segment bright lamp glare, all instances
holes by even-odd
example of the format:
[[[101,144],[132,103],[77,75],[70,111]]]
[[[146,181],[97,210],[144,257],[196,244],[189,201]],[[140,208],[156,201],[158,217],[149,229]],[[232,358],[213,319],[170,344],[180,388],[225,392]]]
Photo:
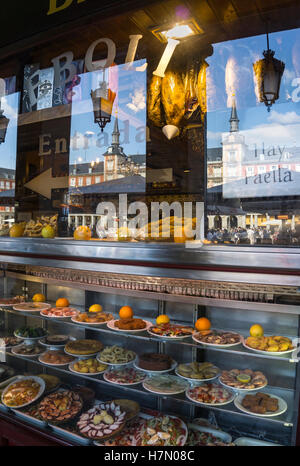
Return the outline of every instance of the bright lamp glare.
[[[186,25],[177,25],[171,29],[167,31],[162,32],[162,33],[166,38],[179,39],[186,37],[194,33],[190,26]]]

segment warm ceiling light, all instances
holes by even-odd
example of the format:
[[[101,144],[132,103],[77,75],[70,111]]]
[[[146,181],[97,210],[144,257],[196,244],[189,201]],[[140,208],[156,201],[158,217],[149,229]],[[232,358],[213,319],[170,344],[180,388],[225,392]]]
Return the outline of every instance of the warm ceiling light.
[[[151,29],[151,32],[162,42],[167,42],[169,38],[179,40],[185,39],[193,35],[200,34],[204,32],[202,29],[194,19],[188,19],[183,22],[174,24],[175,23],[169,24],[165,24],[161,26]]]
[[[171,29],[167,31],[163,31],[162,34],[167,38],[178,39],[176,40],[181,39],[189,36],[193,34],[195,34],[194,33],[190,26],[186,24],[182,24],[180,25],[176,25]]]

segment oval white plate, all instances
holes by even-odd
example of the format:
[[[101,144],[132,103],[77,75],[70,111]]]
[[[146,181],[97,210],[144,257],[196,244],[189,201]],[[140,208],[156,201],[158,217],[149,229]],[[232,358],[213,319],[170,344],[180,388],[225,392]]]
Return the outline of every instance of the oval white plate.
[[[91,376],[102,374],[107,371],[107,368],[101,371],[92,373],[85,373],[77,371],[73,368],[73,367],[76,362],[77,364],[80,359],[70,362],[68,368],[70,371],[80,375],[84,375]],[[89,359],[88,357],[87,359]]]
[[[192,334],[181,336],[162,336],[157,334],[153,332],[151,332],[151,329],[148,329],[147,332],[152,336],[163,339],[176,340],[178,339],[179,340],[192,337],[194,333]],[[155,325],[152,324],[151,326],[153,327],[154,326],[155,328]]]
[[[168,369],[160,371],[150,370],[142,368],[140,368],[136,362],[133,364],[135,368],[141,371],[148,373],[156,374],[157,375],[167,373],[172,371],[177,367],[178,363],[174,360],[173,361],[171,367]]]
[[[220,376],[220,372],[213,377],[212,378],[204,379],[198,379],[187,377],[182,375],[178,372],[178,368],[176,368],[175,371],[176,375],[184,379],[190,381],[188,382],[196,383],[210,381],[215,379]],[[220,371],[220,369],[215,366],[214,367]]]
[[[134,333],[146,331],[152,326],[153,326],[153,323],[145,320],[143,319],[146,324],[146,327],[142,329],[130,330],[125,330],[115,327],[114,323],[120,319],[115,319],[107,322],[107,327],[112,330],[119,331],[117,332]]]
[[[44,336],[34,337],[23,337],[16,335],[16,334],[14,331],[14,336],[21,339],[22,340],[30,340],[35,341],[43,338],[48,335],[47,334],[47,332]]]
[[[59,364],[55,363],[57,364],[42,361],[41,358],[41,356],[45,353],[41,353],[43,354],[38,357],[39,362],[41,362],[43,364],[51,366],[65,366],[70,364],[70,362],[62,363]]]
[[[242,342],[243,346],[248,350],[250,350],[261,354],[270,355],[282,355],[287,354],[292,352],[297,348],[296,346],[292,349],[286,351],[276,352],[270,352],[268,351],[255,349],[250,347],[251,346],[246,345],[245,339],[243,337]]]
[[[78,322],[80,321],[76,320],[76,317],[71,317],[71,321],[77,324],[80,324],[86,326],[101,326],[107,324],[108,321],[100,322]]]
[[[42,354],[44,351],[45,350],[41,349],[40,353],[37,353],[33,355],[27,355],[18,353],[14,351],[14,349],[24,345],[25,344],[20,344],[22,345],[19,345],[12,347],[11,352],[16,355],[22,357],[29,358],[33,358],[38,356]]]
[[[141,380],[137,382],[129,383],[124,383],[113,381],[107,378],[107,373],[110,371],[106,371],[103,375],[103,379],[108,382],[114,384],[118,385],[125,386],[137,385],[143,383],[147,376],[145,375],[144,379]]]
[[[23,376],[25,377],[20,377],[18,380],[11,383],[6,387],[2,393],[1,400],[3,404],[9,408],[14,409],[19,409],[23,407],[27,406],[33,403],[34,402],[41,396],[45,389],[45,384],[44,380],[39,377],[35,376]],[[39,383],[40,387],[39,391],[35,398],[30,401],[19,406],[15,406],[13,407],[6,405],[3,400],[4,400],[4,396],[5,394],[13,384],[22,380],[33,380]]]
[[[64,316],[66,315],[60,316],[51,316],[44,313],[44,311],[49,310],[47,309],[43,309],[45,310],[41,310],[40,315],[47,318],[52,319],[68,319],[74,317],[72,316]],[[76,311],[77,314],[81,312],[75,308],[71,308],[70,306],[70,310],[75,311]]]
[[[262,417],[274,417],[284,413],[287,409],[287,403],[281,398],[275,395],[271,394],[269,395],[273,398],[276,398],[278,401],[279,407],[277,411],[275,412],[263,414],[254,413],[243,407],[241,403],[245,395],[244,394],[240,394],[235,398],[234,402],[235,406],[241,411],[253,416]]]
[[[220,375],[218,382],[223,386],[231,390],[233,390],[237,392],[246,392],[259,391],[264,388],[268,385],[268,381],[266,381],[266,382],[263,386],[254,388],[253,389],[239,388],[232,387],[226,384],[221,381],[221,377]]]
[[[51,308],[51,305],[47,303],[42,303],[26,302],[28,303],[16,304],[18,305],[13,305],[13,309],[17,311],[24,312],[40,312],[47,309]],[[28,306],[32,306],[32,309],[28,309]],[[35,304],[36,305],[41,306],[35,308]]]
[[[147,387],[147,381],[151,381],[151,378],[155,378],[157,376],[152,376],[154,377],[150,377],[143,382],[143,388],[148,391],[154,393],[164,395],[173,395],[185,392],[188,388],[189,387],[189,383],[184,381],[176,376],[167,376],[174,378],[176,382],[177,378],[181,385],[182,383],[182,388],[178,388],[173,390],[174,391],[161,391],[157,388],[153,387]]]
[[[99,356],[99,354],[98,352],[96,358],[100,363],[105,364],[111,366],[123,366],[131,364],[135,362],[137,358],[137,357],[136,353],[134,359],[130,360],[129,362],[119,363],[113,363],[102,361]]]
[[[217,344],[201,342],[201,341],[197,339],[197,334],[198,336],[199,332],[195,332],[192,337],[193,340],[198,343],[202,345],[209,346],[217,347],[222,348],[226,348],[239,345],[242,343],[242,339],[243,339],[242,335],[241,335],[236,332],[224,330],[216,329],[212,329],[220,332],[233,333],[231,334],[239,335],[240,339],[240,341],[239,342],[223,345],[225,344]]]
[[[190,387],[185,393],[186,397],[191,401],[197,404],[204,406],[221,406],[226,405],[230,403],[234,400],[237,395],[237,393],[230,389],[225,389],[227,390],[232,394],[231,398],[230,398],[226,401],[219,403],[206,403],[198,401],[193,398],[189,395],[189,391],[192,389]]]

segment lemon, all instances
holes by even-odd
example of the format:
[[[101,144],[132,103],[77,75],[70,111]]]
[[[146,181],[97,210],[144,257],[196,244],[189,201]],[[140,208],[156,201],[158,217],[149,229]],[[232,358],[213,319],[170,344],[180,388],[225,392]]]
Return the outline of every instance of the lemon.
[[[41,233],[43,238],[54,238],[55,236],[55,231],[53,227],[49,225],[47,225],[42,229]]]
[[[254,324],[256,325],[252,325],[250,329],[250,335],[253,337],[262,337],[264,335],[264,331],[262,326],[258,324]]]
[[[89,311],[90,312],[101,312],[103,309],[101,305],[97,304],[94,304],[90,306]]]
[[[246,383],[250,382],[251,378],[248,374],[241,374],[237,375],[237,380],[242,383]]]
[[[163,314],[161,315],[159,315],[156,320],[157,325],[164,324],[166,324],[170,322],[170,318],[167,315]]]
[[[45,302],[46,300],[46,299],[45,295],[41,293],[38,293],[34,295],[32,299],[33,302]]]

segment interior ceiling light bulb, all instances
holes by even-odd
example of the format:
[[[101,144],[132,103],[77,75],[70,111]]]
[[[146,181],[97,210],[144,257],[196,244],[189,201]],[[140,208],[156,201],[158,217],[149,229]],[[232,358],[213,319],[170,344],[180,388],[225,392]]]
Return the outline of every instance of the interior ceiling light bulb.
[[[178,25],[176,24],[173,28],[167,31],[163,31],[162,34],[167,38],[177,39],[181,39],[189,36],[190,35],[194,34],[194,32],[189,25],[185,24]]]

